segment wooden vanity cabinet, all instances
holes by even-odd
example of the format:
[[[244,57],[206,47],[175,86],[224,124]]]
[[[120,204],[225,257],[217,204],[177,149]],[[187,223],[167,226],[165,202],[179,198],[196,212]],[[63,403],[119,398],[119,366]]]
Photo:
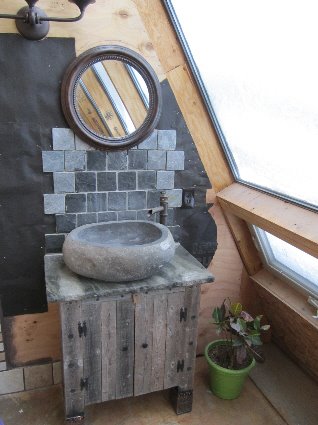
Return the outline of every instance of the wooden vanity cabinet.
[[[60,306],[62,329],[64,392],[66,417],[73,420],[84,416],[84,409],[86,405],[143,394],[174,387],[172,394],[175,408],[178,414],[191,411],[193,380],[196,351],[198,316],[200,297],[200,284],[191,286],[179,287],[170,289],[124,294],[116,297],[107,297],[61,302]]]

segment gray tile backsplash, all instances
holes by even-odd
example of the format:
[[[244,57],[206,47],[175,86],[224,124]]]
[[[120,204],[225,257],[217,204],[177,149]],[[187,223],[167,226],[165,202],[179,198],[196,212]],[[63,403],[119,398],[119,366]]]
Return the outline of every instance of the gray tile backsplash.
[[[160,190],[166,190],[169,200],[169,224],[173,225],[174,209],[180,207],[182,203],[182,189],[174,189],[175,171],[184,169],[184,151],[176,150],[176,130],[156,130],[143,142],[133,149],[127,151],[109,152],[99,151],[79,139],[69,128],[54,128],[52,132],[53,142],[53,151],[42,152],[43,166],[43,172],[53,172],[54,194],[44,194],[44,214],[56,214],[56,234],[46,235],[46,252],[60,252],[66,234],[75,228],[81,225],[97,222],[123,220],[145,220],[158,221],[159,217],[148,215],[148,209],[159,206]]]

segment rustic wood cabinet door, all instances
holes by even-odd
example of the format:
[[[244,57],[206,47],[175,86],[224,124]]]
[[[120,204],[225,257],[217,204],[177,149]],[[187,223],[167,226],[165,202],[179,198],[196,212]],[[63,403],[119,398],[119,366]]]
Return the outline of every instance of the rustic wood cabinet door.
[[[198,315],[200,295],[200,286],[186,287],[183,291],[172,293],[168,295],[167,312],[167,332],[166,341],[165,364],[164,388],[179,387],[182,389],[192,389],[197,340],[197,331]]]
[[[75,301],[61,303],[61,309],[65,407],[67,418],[83,416],[85,405],[147,393],[177,386],[181,390],[192,390],[196,347],[200,286],[194,286],[166,291],[161,291],[124,296],[117,299]]]

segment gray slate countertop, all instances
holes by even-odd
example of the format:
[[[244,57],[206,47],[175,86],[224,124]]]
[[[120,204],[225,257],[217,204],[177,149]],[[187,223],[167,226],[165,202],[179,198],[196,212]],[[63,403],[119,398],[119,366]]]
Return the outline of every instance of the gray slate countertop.
[[[105,282],[80,276],[74,273],[65,265],[62,254],[49,254],[45,255],[45,272],[46,286],[48,302],[58,302],[97,298],[123,295],[131,293],[146,292],[164,289],[172,289],[176,287],[192,286],[198,284],[206,283],[214,281],[214,276],[206,269],[191,255],[181,246],[179,246],[171,262],[162,268],[160,272],[146,279],[136,281],[121,283],[117,283]]]

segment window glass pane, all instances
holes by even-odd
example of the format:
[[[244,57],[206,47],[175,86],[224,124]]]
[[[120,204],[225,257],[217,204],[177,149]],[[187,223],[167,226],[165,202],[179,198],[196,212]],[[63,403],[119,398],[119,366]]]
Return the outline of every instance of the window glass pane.
[[[269,265],[278,271],[283,273],[288,276],[302,286],[317,293],[318,293],[318,259],[310,255],[269,233],[253,225],[262,249]]]
[[[271,248],[275,259],[279,262],[283,264],[293,271],[314,283],[318,288],[318,259],[310,255],[272,235],[266,232],[265,233]]]
[[[181,0],[171,0],[177,16],[199,70],[213,108],[237,167],[239,179],[318,206],[318,191],[316,187],[318,180],[318,111],[317,107],[318,91],[318,62],[316,53],[318,34],[317,16],[318,12],[318,4],[316,0],[270,0],[259,2],[252,0],[208,0],[198,0],[194,3]]]

